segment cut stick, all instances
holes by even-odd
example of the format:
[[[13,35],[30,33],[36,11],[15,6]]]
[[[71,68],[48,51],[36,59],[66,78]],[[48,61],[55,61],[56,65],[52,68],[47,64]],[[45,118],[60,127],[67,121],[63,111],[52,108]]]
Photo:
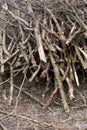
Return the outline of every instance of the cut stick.
[[[3,62],[3,55],[2,42],[2,33],[0,29],[0,64],[4,63]],[[3,80],[2,77],[2,76],[4,72],[4,66],[3,64],[0,68],[0,82],[1,84]],[[4,84],[0,85],[0,92],[2,92],[3,85]]]
[[[8,129],[4,126],[5,125],[0,122],[1,129],[3,130],[7,130]]]
[[[39,65],[38,68],[29,79],[29,82],[32,82],[39,72],[41,67],[41,65]]]
[[[35,60],[35,57],[34,57],[32,48],[30,43],[28,42],[27,46],[28,45],[29,54],[29,58],[31,63],[33,67],[36,66],[37,66],[37,64]]]
[[[87,63],[85,63],[81,55],[77,46],[75,46],[76,54],[79,60],[80,61],[83,68],[85,71],[87,68]]]
[[[10,67],[10,78],[11,76],[10,81],[10,90],[9,101],[9,105],[13,104],[12,103],[13,97],[13,88],[14,90],[13,81],[13,68],[11,64]]]
[[[67,63],[67,67],[65,73],[64,71],[63,78],[62,77],[63,81],[65,80],[69,71],[70,67],[71,60],[69,58],[69,62]]]
[[[84,51],[79,47],[78,46],[79,51],[83,54],[86,59],[87,59],[87,55],[85,51]]]
[[[2,41],[3,49],[4,53],[9,57],[11,56],[9,52],[7,51],[6,46],[6,32],[7,31],[3,30],[3,43]]]
[[[17,20],[21,23],[22,23],[27,26],[29,26],[29,24],[26,20],[21,18],[22,17],[17,16],[11,11],[8,9],[8,6],[6,2],[2,7],[2,8],[10,14],[13,18]]]
[[[37,20],[34,14],[32,7],[30,3],[28,3],[28,12],[31,17],[32,17],[32,21],[34,26],[34,30],[36,41],[36,43],[38,51],[39,56],[42,66],[42,67],[46,69],[47,65],[47,62],[44,50],[41,37],[39,25],[39,20]]]
[[[20,50],[22,55],[27,63],[29,63],[28,57],[25,50],[24,51],[24,46],[22,42],[19,42]]]
[[[3,47],[2,46],[3,42],[2,33],[0,29],[0,64],[2,64],[4,60],[3,57]],[[4,65],[2,65],[1,68],[0,73],[3,74],[4,72]]]
[[[55,89],[54,90],[48,99],[46,103],[43,107],[43,109],[49,108],[48,107],[51,103],[52,100],[54,96],[57,92],[58,90],[58,86],[56,82],[56,79],[55,82]]]
[[[35,23],[36,27],[34,29],[35,33],[36,41],[39,55],[41,63],[43,63],[47,64],[47,62],[44,50],[42,43],[40,32],[39,27],[39,21],[37,19]]]
[[[76,82],[77,86],[79,86],[80,85],[78,76],[76,70],[75,66],[73,62],[73,58],[72,60],[72,66],[74,75]]]
[[[19,49],[17,50],[9,57],[3,61],[0,65],[0,68],[2,66],[15,56],[15,55],[19,53]]]
[[[44,26],[48,24],[47,23],[46,14],[44,10],[44,17],[43,24]],[[42,30],[42,36],[41,34],[42,38],[43,39],[44,39],[46,34],[46,32],[44,28]]]
[[[64,43],[65,41],[66,43],[66,38],[64,34],[64,32],[62,28],[59,24],[55,16],[49,8],[45,7],[45,9],[50,15],[53,20],[54,21],[57,28],[60,40]]]
[[[74,7],[70,5],[70,3],[66,0],[67,5],[71,8],[74,13],[76,18],[76,23],[77,21],[79,25],[86,31],[87,31],[87,26],[84,22],[79,16],[77,12]]]
[[[73,100],[75,97],[73,93],[74,93],[74,88],[72,83],[70,79],[66,76],[66,78],[65,79],[68,85],[69,89],[69,94],[70,100]],[[60,71],[63,76],[64,76],[64,72],[62,68],[60,68]]]
[[[65,112],[69,112],[69,107],[67,103],[65,94],[63,88],[63,86],[60,74],[59,70],[59,66],[55,64],[57,63],[56,62],[54,58],[50,52],[50,59],[53,67],[55,78],[57,82],[57,85],[59,86],[57,86],[59,89],[62,100],[62,101],[64,108]]]
[[[66,44],[69,45],[76,36],[80,31],[81,29],[80,28],[77,30],[70,36],[69,37],[66,41]]]

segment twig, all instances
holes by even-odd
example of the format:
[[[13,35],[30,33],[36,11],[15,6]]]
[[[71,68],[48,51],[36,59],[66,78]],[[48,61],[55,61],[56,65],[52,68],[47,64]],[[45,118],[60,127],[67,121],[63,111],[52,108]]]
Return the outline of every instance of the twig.
[[[45,105],[43,106],[43,109],[45,109],[48,108],[49,105],[49,106],[54,96],[58,92],[58,86],[57,83],[55,83],[55,88],[54,90],[48,99]],[[56,82],[56,81],[55,81]]]
[[[82,54],[83,54],[86,59],[87,59],[87,55],[85,51],[83,51],[79,46],[78,48]]]
[[[73,35],[69,36],[70,37],[66,40],[66,44],[69,45],[71,42],[76,36],[80,31],[81,29],[80,28],[76,31],[75,31]]]
[[[29,63],[29,60],[25,50],[25,48],[22,42],[19,42],[19,47],[22,55],[27,63]]]
[[[83,68],[86,69],[87,69],[87,65],[84,61],[79,51],[77,46],[75,46],[76,54],[78,57],[80,61]]]
[[[67,0],[66,1],[67,5],[72,9],[74,13],[76,18],[77,18],[77,21],[80,26],[85,29],[86,32],[87,30],[87,26],[79,16],[76,11],[73,7],[74,6],[71,6]]]
[[[5,111],[0,110],[0,113],[4,114],[15,117],[18,116],[18,118],[20,118],[24,119],[28,121],[30,121],[37,124],[44,126],[46,126],[54,128],[54,130],[63,130],[60,125],[55,125],[45,122],[43,122],[34,118],[25,116],[18,114],[18,115],[11,113],[11,114]]]
[[[9,52],[7,51],[6,46],[6,32],[7,31],[3,30],[3,43],[2,41],[3,49],[4,53],[9,57],[11,56]]]
[[[35,31],[35,35],[38,49],[38,51],[42,65],[44,65],[43,63],[47,64],[47,62],[45,54],[43,47],[41,38],[40,34],[39,25],[39,21],[37,20],[35,24],[36,26],[34,30]],[[46,66],[42,66],[44,67]]]
[[[14,90],[13,81],[13,68],[11,64],[10,66],[10,78],[11,76],[10,81],[10,90],[9,101],[9,105],[11,105],[13,98],[13,88]]]
[[[56,25],[58,32],[60,40],[64,43],[66,40],[64,33],[64,32],[58,22],[56,18],[55,17],[55,16],[49,8],[45,7],[45,9],[50,15],[54,21]]]
[[[29,24],[26,20],[21,18],[18,16],[17,16],[8,9],[8,5],[6,3],[1,7],[6,11],[15,19],[21,22],[27,26],[29,26]]]
[[[2,42],[2,33],[0,29],[0,62],[2,65],[3,61],[3,55]],[[3,64],[0,68],[0,83],[3,81],[2,76],[4,73],[4,66]],[[1,83],[0,88],[0,92],[2,92],[3,86]]]
[[[29,58],[33,67],[36,66],[37,66],[37,64],[35,60],[35,57],[34,57],[32,48],[30,43],[28,41],[27,45],[28,43],[29,53]],[[34,50],[35,50],[35,49],[34,48]]]
[[[16,100],[15,111],[17,109],[19,98],[22,91],[22,88],[24,84],[26,77],[25,73],[24,76],[24,77],[22,82],[19,88],[19,92],[16,98]]]
[[[41,65],[38,65],[38,68],[29,79],[29,82],[32,82],[36,76],[39,72],[40,71]]]
[[[19,50],[16,51],[9,57],[5,60],[4,59],[3,63],[0,64],[0,67],[6,63],[11,59],[17,54],[19,53]]]
[[[7,130],[7,129],[0,121],[0,125],[2,129],[3,130]]]
[[[0,29],[0,63],[2,64],[4,60],[3,58],[4,58],[3,54],[3,50],[2,43],[3,42],[2,33]],[[4,72],[4,65],[3,65],[1,66],[0,66],[1,68],[0,71],[2,75]],[[2,82],[2,77],[1,80]]]
[[[59,86],[57,86],[59,89],[62,100],[62,101],[64,108],[65,112],[69,112],[69,107],[67,103],[65,94],[63,88],[63,86],[60,74],[59,70],[59,66],[57,65],[56,64],[55,60],[50,52],[50,59],[53,67],[55,78],[57,82],[57,85]]]
[[[75,97],[73,93],[74,93],[74,88],[72,83],[70,79],[66,76],[66,78],[65,79],[68,85],[69,89],[69,94],[70,100],[73,100]],[[60,68],[60,71],[64,77],[64,72],[62,68]]]
[[[31,14],[33,21],[34,28],[34,32],[35,34],[37,47],[40,59],[41,63],[43,68],[46,68],[47,62],[44,50],[41,37],[40,32],[39,24],[39,20],[37,20],[34,14],[31,4],[29,2],[28,7],[28,13]]]
[[[24,90],[21,89],[21,92],[25,94],[30,97],[30,98],[34,100],[42,106],[44,105],[41,101],[28,92]],[[20,88],[16,85],[14,83],[14,87],[19,90]]]
[[[49,29],[47,27],[46,28],[44,24],[43,26],[42,23],[40,23],[41,27],[48,33],[54,36],[59,39],[59,37],[57,33],[53,31],[53,32]],[[43,35],[42,38],[44,37]]]
[[[79,94],[82,99],[84,103],[84,106],[87,106],[87,102],[84,96],[80,91],[75,88],[75,91]]]
[[[66,79],[68,72],[70,68],[70,64],[71,60],[69,59],[66,70],[64,74],[63,75],[62,81],[63,80],[64,81]]]
[[[73,58],[72,61],[72,66],[75,79],[77,86],[79,86],[80,85],[78,76],[76,70],[75,66],[73,62]]]
[[[59,122],[64,123],[65,123],[72,120],[76,118],[77,117],[70,117],[67,119]]]

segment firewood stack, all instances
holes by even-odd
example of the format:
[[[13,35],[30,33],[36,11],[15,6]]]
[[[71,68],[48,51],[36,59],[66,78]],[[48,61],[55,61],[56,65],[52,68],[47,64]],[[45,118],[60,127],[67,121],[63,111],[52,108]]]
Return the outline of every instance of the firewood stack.
[[[25,78],[24,79],[28,78],[30,84],[33,80],[34,82],[38,79],[46,79],[49,85],[52,81],[54,84],[54,90],[47,101],[43,108],[47,108],[55,95],[59,90],[65,112],[69,112],[69,108],[66,97],[68,95],[65,91],[64,84],[66,81],[68,88],[69,96],[70,100],[73,100],[75,98],[74,91],[75,86],[72,84],[74,80],[77,86],[81,85],[80,84],[79,79],[79,70],[80,68],[80,73],[84,71],[85,73],[87,70],[87,47],[86,43],[87,37],[87,9],[85,8],[86,4],[84,1],[82,3],[80,0],[76,3],[67,1],[66,0],[62,1],[42,2],[37,0],[29,1],[25,1],[15,2],[4,2],[1,4],[0,17],[0,80],[2,83],[2,77],[6,72],[10,72],[10,81],[9,103],[10,105],[13,99],[14,87],[14,76],[17,76],[19,72],[23,73]],[[30,77],[26,77],[28,72]]]

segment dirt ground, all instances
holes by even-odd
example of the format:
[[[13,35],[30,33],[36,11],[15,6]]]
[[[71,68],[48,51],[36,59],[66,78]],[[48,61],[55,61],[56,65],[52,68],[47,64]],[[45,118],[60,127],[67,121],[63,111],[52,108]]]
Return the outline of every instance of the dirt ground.
[[[63,110],[62,103],[61,105],[60,99],[58,95],[55,96],[52,103],[49,108],[50,109],[44,110],[42,110],[42,106],[41,106],[36,102],[26,95],[25,95],[21,93],[17,101],[18,90],[15,90],[13,103],[12,104],[10,107],[8,104],[8,99],[6,100],[3,99],[1,95],[0,101],[0,130],[55,130],[55,127],[62,128],[61,130],[87,130],[87,106],[84,106],[84,98],[87,102],[87,87],[86,82],[84,83],[82,83],[80,87],[76,88],[79,90],[79,94],[75,92],[75,100],[71,102],[69,102],[70,106],[70,111],[69,113],[65,113]],[[24,87],[22,88],[36,97],[42,102],[43,102],[42,93],[43,95],[44,89],[44,83],[43,86],[35,85],[35,83],[34,82],[31,87],[28,83],[25,83]],[[16,85],[20,86],[20,81],[16,79]],[[6,83],[5,86],[9,88],[9,84]],[[49,95],[47,92],[46,99],[45,99],[46,101]],[[17,102],[18,100],[18,104],[16,105],[15,105]],[[1,127],[3,125],[4,128]],[[38,91],[35,90],[39,89],[38,90]],[[8,92],[7,93],[8,95]]]

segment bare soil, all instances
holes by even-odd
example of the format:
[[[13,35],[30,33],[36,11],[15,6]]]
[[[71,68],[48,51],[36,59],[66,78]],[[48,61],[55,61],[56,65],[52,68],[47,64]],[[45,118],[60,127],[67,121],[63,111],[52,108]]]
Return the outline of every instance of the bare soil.
[[[16,109],[16,111],[15,109],[15,105],[17,100],[16,98],[18,94],[18,90],[15,89],[14,94],[14,98],[13,102],[11,106],[8,105],[8,98],[6,101],[4,100],[2,95],[1,94],[0,101],[0,121],[6,129],[2,129],[1,125],[0,128],[1,126],[0,130],[54,130],[53,126],[51,125],[55,126],[55,125],[62,128],[62,130],[87,130],[87,106],[84,106],[84,98],[87,102],[87,87],[86,82],[85,82],[81,84],[81,86],[77,88],[82,95],[79,95],[76,91],[75,94],[76,99],[74,101],[70,102],[69,101],[70,107],[70,111],[69,113],[65,113],[63,110],[62,104],[61,104],[59,95],[56,95],[53,100],[52,104],[50,105],[50,109],[44,110],[42,110],[42,106],[41,106],[36,102],[26,95],[25,95],[21,93],[18,99],[18,103]],[[44,101],[42,95],[43,93],[45,88],[43,83],[42,86],[41,86],[37,84],[36,86],[33,82],[31,86],[27,83],[25,83],[23,89],[30,93],[34,96],[38,98],[41,102],[46,101],[50,93],[50,92],[47,93],[45,99]],[[8,95],[9,89],[9,84],[6,83],[4,87],[8,88],[8,92],[5,93]],[[20,80],[17,80],[16,78],[16,85],[20,86]],[[8,115],[6,112],[10,113],[15,110],[15,113],[14,111],[13,115]],[[19,117],[21,116],[13,116],[15,115],[14,114],[21,115],[23,116]],[[46,124],[47,122],[48,124],[47,126]],[[51,126],[49,126],[50,123]],[[31,119],[32,121],[29,120]]]

